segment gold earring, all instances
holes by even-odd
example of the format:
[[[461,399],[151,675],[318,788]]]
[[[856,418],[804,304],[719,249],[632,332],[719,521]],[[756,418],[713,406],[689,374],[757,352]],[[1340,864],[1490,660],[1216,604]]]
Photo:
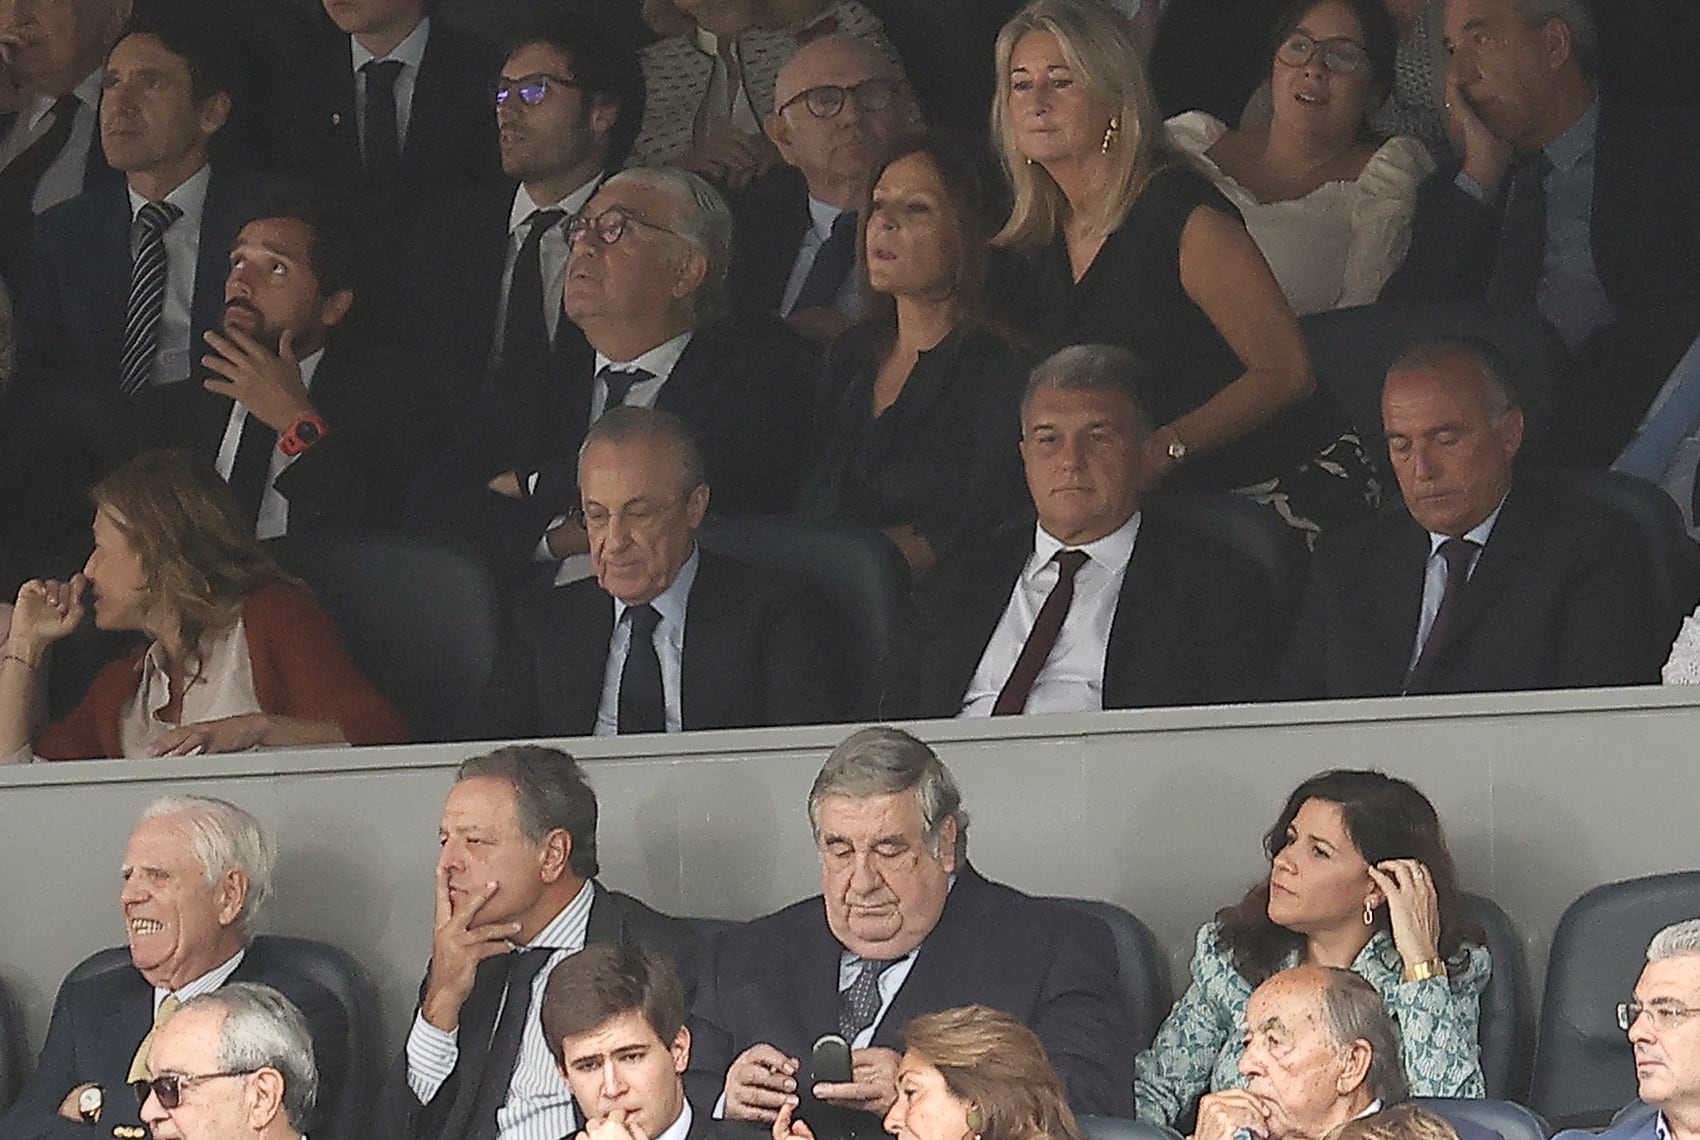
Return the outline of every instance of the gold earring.
[[[1112,117],[1106,126],[1101,145],[1101,153],[1107,154],[1113,142],[1119,131],[1120,126],[1118,117]]]
[[[1363,922],[1366,927],[1374,925],[1374,910],[1369,900],[1365,901],[1363,913]]]
[[[971,1105],[966,1115],[966,1123],[970,1132],[974,1133],[977,1138],[984,1131],[985,1125],[983,1112],[978,1105]]]

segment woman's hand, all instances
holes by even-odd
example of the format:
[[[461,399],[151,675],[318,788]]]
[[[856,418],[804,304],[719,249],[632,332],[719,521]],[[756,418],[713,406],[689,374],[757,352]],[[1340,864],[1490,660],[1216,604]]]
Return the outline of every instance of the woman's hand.
[[[259,713],[253,713],[185,725],[165,732],[149,745],[149,754],[153,756],[182,756],[243,751],[260,747],[287,747],[347,743],[339,725],[329,721],[317,721]]]
[[[724,126],[699,139],[675,164],[733,192],[742,189],[770,166],[778,155],[763,136],[744,132],[730,126]]]
[[[1392,936],[1397,950],[1407,967],[1438,958],[1439,918],[1437,897],[1430,872],[1424,864],[1414,859],[1396,859],[1381,862],[1368,868],[1372,880],[1386,896]]]
[[[36,656],[42,648],[67,636],[78,627],[86,611],[81,599],[87,588],[87,580],[80,572],[67,582],[52,580],[30,580],[20,588],[6,640],[8,652],[37,663]]]
[[[801,1120],[793,1120],[793,1113],[799,1102],[793,1097],[787,1099],[780,1108],[771,1128],[772,1140],[816,1140],[808,1124]]]

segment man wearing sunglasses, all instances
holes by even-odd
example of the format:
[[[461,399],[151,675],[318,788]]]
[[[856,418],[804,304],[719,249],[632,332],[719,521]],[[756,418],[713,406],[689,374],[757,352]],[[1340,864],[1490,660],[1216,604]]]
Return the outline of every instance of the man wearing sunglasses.
[[[874,171],[891,150],[919,127],[919,117],[900,65],[868,41],[836,34],[813,42],[798,51],[779,73],[774,110],[765,127],[785,162],[742,193],[736,201],[737,255],[732,269],[739,308],[752,313],[777,314],[808,340],[825,344],[861,312],[861,297],[855,271],[856,221]]]
[[[307,1021],[287,997],[267,986],[240,982],[189,1000],[158,1033],[153,1044],[149,1075],[133,1082],[142,1117],[154,1140],[304,1140],[306,1124],[317,1100],[318,1076]]]

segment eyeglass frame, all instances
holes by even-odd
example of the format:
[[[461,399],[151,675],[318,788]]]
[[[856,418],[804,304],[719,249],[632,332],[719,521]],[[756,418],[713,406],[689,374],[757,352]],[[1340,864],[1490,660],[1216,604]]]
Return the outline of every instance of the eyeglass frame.
[[[583,233],[594,231],[598,242],[603,245],[612,246],[622,239],[629,223],[633,223],[668,234],[689,242],[690,238],[682,232],[645,219],[625,207],[616,204],[606,208],[594,217],[582,210],[566,221],[562,229],[568,246],[572,246]],[[612,236],[606,235],[600,221],[612,214],[620,215]]]
[[[1307,66],[1321,51],[1320,62],[1331,74],[1346,75],[1354,74],[1371,64],[1366,45],[1345,36],[1318,39],[1300,30],[1294,30],[1277,45],[1274,54],[1275,61],[1285,66],[1297,68]],[[1289,47],[1296,43],[1308,44],[1301,59],[1283,58]],[[1343,66],[1336,66],[1340,61],[1333,57],[1347,47],[1356,55]]]
[[[166,1074],[148,1079],[140,1079],[130,1082],[132,1090],[137,1097],[138,1109],[145,1104],[150,1095],[154,1096],[166,1111],[173,1111],[180,1107],[185,1086],[191,1086],[215,1079],[250,1076],[261,1071],[262,1067],[244,1070],[222,1071],[198,1075]]]
[[[490,95],[493,105],[498,108],[505,106],[513,95],[518,95],[521,104],[527,108],[538,106],[547,98],[550,83],[564,89],[583,89],[579,80],[555,75],[544,72],[533,72],[510,81],[499,77],[490,84]],[[525,92],[528,87],[539,91],[535,98],[528,97]]]
[[[1617,1004],[1616,1009],[1618,1026],[1622,1031],[1628,1032],[1644,1012],[1651,1018],[1655,1029],[1663,1030],[1672,1028],[1686,1018],[1700,1013],[1700,1009],[1671,1004],[1648,1004],[1632,1001]]]
[[[801,101],[812,118],[824,120],[836,118],[842,111],[846,103],[853,101],[859,114],[878,113],[890,105],[908,85],[903,79],[887,76],[872,76],[853,85],[824,84],[805,89],[778,106],[775,111],[781,114]],[[877,106],[870,106],[860,93],[874,84],[889,85],[889,91]],[[831,111],[823,113],[817,110],[811,97],[824,92],[837,92],[836,105]]]

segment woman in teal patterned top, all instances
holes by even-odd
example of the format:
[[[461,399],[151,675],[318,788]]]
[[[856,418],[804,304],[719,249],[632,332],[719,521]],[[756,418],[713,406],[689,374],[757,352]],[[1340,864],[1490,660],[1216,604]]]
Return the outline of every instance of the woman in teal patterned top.
[[[1189,1111],[1201,1093],[1246,1084],[1239,1072],[1245,1005],[1254,987],[1276,972],[1303,963],[1348,967],[1373,983],[1400,1027],[1404,1064],[1413,1096],[1478,1097],[1485,1095],[1477,1041],[1480,996],[1492,969],[1482,932],[1468,917],[1434,807],[1412,784],[1374,771],[1334,770],[1312,777],[1294,791],[1264,841],[1271,863],[1270,875],[1198,932],[1189,988],[1163,1024],[1152,1046],[1136,1058],[1135,1091],[1139,1118],[1169,1126]]]

